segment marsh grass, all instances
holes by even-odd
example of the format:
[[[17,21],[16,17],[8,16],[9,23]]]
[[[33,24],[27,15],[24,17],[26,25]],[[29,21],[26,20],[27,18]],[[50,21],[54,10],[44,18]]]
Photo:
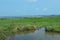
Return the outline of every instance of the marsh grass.
[[[45,18],[47,17],[44,17],[40,18],[22,18],[15,20],[17,19],[12,20],[14,19],[10,19],[6,18],[8,19],[2,18],[0,18],[0,40],[2,40],[7,36],[11,34],[13,34],[17,32],[19,32],[26,31],[40,29],[38,28],[43,27],[47,28],[45,29],[49,31],[53,29],[55,29],[52,31],[59,31],[60,33],[60,17],[52,17],[54,18],[49,17]],[[2,33],[3,33],[3,34],[2,35]]]
[[[60,33],[60,25],[56,26],[58,25],[53,26],[45,27],[45,30],[49,32],[55,32]]]

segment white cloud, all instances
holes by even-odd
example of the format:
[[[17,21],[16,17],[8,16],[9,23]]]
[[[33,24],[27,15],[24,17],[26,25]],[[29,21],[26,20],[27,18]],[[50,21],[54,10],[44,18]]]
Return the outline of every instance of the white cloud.
[[[47,11],[49,9],[47,8],[43,8],[43,11]]]
[[[37,2],[39,0],[25,0],[28,2]]]

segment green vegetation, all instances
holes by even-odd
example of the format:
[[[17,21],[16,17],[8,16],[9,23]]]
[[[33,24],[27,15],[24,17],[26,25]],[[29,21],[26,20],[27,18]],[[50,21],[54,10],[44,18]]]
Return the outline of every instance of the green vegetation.
[[[4,18],[0,18],[0,40],[5,40],[3,39],[7,37],[6,36],[17,33],[18,32],[27,31],[39,29],[41,27],[45,27],[46,29],[46,31],[51,31],[52,30],[57,32],[58,30],[60,33],[60,17],[39,17],[41,18],[37,17],[39,18],[33,17],[35,18],[24,18],[12,19]]]
[[[60,33],[60,25],[56,26],[50,26],[45,28],[46,31],[49,32],[55,32]]]

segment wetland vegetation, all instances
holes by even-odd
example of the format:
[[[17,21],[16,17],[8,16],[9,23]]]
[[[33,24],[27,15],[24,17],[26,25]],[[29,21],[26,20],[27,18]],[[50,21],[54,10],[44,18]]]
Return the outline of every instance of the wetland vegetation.
[[[55,16],[51,17],[31,17],[19,18],[13,18],[15,19],[11,18],[10,19],[8,18],[0,18],[0,40],[5,40],[5,38],[9,35],[14,34],[19,32],[23,32],[27,31],[41,29],[39,28],[44,27],[46,31],[51,32],[60,32],[60,16]]]

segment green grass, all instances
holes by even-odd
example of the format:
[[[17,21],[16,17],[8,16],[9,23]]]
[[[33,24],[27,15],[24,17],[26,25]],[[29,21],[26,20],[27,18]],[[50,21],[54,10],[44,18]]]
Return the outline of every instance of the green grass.
[[[49,32],[55,32],[60,33],[60,25],[55,26],[57,25],[46,27],[46,29],[45,30]]]
[[[0,40],[3,40],[3,38],[11,34],[18,32],[24,31],[33,30],[37,29],[41,27],[46,27],[47,30],[50,30],[55,29],[52,31],[59,31],[60,33],[60,17],[43,17],[39,18],[25,18],[13,19],[4,18],[0,18]],[[50,26],[51,26],[51,27],[50,28]]]

